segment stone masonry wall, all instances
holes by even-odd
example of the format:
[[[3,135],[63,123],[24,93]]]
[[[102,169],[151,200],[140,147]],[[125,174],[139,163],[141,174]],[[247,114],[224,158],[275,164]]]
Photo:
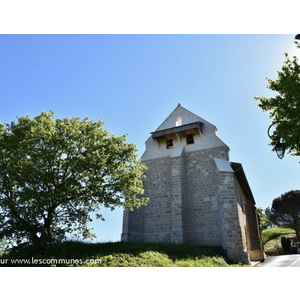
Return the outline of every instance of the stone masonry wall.
[[[235,177],[233,172],[218,172],[213,158],[228,159],[228,147],[218,147],[213,149],[190,152],[185,152],[177,157],[166,157],[148,160],[144,162],[148,167],[144,182],[145,196],[151,198],[146,206],[131,212],[124,212],[122,240],[127,241],[135,240],[153,242],[176,243],[182,243],[213,246],[222,246],[227,252],[229,258],[235,261],[242,261],[247,262],[249,258],[245,248],[245,237],[239,219],[239,201],[236,191]]]
[[[183,217],[184,239],[185,243],[216,246],[221,245],[219,211],[217,193],[217,180],[216,167],[213,157],[217,158],[228,159],[228,147],[217,147],[217,148],[185,153],[185,189],[183,209]]]
[[[182,209],[185,186],[184,183],[185,183],[184,172],[185,168],[182,154],[179,156],[171,157],[171,170],[170,187],[172,199],[171,208],[171,243],[183,243],[183,231],[182,220],[183,216]]]
[[[235,187],[235,180],[234,173],[224,172],[218,172],[218,193],[219,213],[219,217],[221,224],[220,232],[221,232],[222,245],[224,249],[226,249],[228,257],[234,261],[239,261],[247,263],[249,260],[248,254],[244,248],[243,242],[242,231],[239,221],[238,212],[238,201],[236,192]]]
[[[172,177],[171,172],[171,161],[170,157],[165,157],[163,158],[155,159],[144,162],[148,168],[144,182],[145,194],[143,195],[150,198],[148,204],[144,208],[144,241],[153,242],[171,242],[171,219],[172,205],[171,180]],[[130,223],[134,223],[133,219]]]
[[[122,241],[144,241],[144,215],[145,209],[146,208],[142,207],[133,211],[126,211],[126,209],[123,213],[123,226],[121,238]]]
[[[183,152],[179,157],[165,157],[144,161],[148,168],[144,182],[145,196],[150,198],[148,205],[133,212],[129,212],[124,215],[124,220],[122,240],[140,240],[152,242],[157,242],[186,243],[204,245],[223,245],[220,232],[219,205],[217,195],[217,179],[216,168],[213,157],[228,159],[228,147],[216,147],[216,148],[191,152]]]
[[[247,201],[248,201],[243,192],[237,180],[235,179],[236,192],[237,198],[237,207],[239,219],[239,223],[241,228],[242,239],[243,245],[244,250],[249,248],[248,241],[249,243],[249,239],[247,229],[247,222],[245,206]]]

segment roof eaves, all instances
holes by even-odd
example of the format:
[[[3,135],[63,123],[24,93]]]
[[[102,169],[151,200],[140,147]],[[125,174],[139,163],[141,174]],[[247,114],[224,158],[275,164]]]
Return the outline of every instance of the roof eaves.
[[[234,172],[235,176],[239,183],[245,195],[249,200],[255,204],[255,200],[253,195],[249,184],[244,171],[242,164],[233,162],[230,162],[231,166]]]
[[[153,139],[165,136],[171,134],[185,131],[191,129],[199,129],[202,134],[202,126],[205,124],[199,121],[197,122],[191,123],[179,126],[166,129],[152,132],[149,134],[151,134]]]

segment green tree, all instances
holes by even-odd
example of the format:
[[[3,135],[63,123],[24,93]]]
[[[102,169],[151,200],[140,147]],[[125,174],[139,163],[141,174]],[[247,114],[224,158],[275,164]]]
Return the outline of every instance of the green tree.
[[[275,80],[267,78],[269,89],[277,93],[274,97],[255,97],[256,100],[261,101],[258,105],[262,110],[269,113],[269,115],[273,122],[277,122],[275,129],[272,135],[274,139],[271,141],[271,145],[275,146],[276,142],[281,140],[285,147],[291,155],[300,156],[300,98],[300,67],[298,58],[295,56],[291,58],[286,52],[286,59],[281,70],[277,72],[278,76]],[[300,48],[300,44],[297,39],[300,39],[300,35],[297,34],[295,43],[298,48]]]
[[[142,179],[145,167],[137,157],[137,150],[135,145],[126,142],[126,136],[117,137],[103,129],[103,121],[94,122],[87,119],[72,118],[54,119],[54,112],[44,113],[32,119],[27,116],[21,117],[10,124],[0,124],[0,240],[5,236],[11,244],[19,244],[25,241],[43,247],[51,243],[63,240],[69,232],[87,238],[93,236],[87,224],[91,219],[91,212],[97,212],[96,217],[105,220],[99,212],[102,206],[113,209],[118,206],[131,210],[147,203],[147,199],[141,197],[143,190]]]
[[[5,236],[4,238],[0,239],[0,257],[8,252],[8,242]]]
[[[296,233],[297,240],[300,241],[300,234],[299,236],[300,228],[300,190],[294,190],[288,192],[273,200],[271,209],[269,213],[269,217],[272,222],[278,226],[288,227],[294,229]]]
[[[268,213],[270,209],[268,207],[265,211],[263,208],[259,207],[256,208],[258,209],[256,209],[258,217],[260,228],[261,231],[265,229],[269,228],[273,226],[272,222],[269,220]]]

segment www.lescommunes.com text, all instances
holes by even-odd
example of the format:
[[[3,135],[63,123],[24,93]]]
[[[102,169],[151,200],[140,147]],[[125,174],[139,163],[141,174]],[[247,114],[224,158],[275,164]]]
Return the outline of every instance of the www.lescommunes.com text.
[[[2,259],[0,257],[0,266],[3,265],[73,265],[94,264],[101,264],[101,259],[65,259],[45,258],[36,258],[32,257],[31,259],[7,259],[9,258]]]

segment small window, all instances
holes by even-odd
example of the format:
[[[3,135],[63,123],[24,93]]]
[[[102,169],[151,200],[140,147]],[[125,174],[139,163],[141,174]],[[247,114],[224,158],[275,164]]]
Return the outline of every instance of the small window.
[[[173,148],[173,139],[167,139],[166,143],[167,149],[169,149]]]
[[[178,115],[176,118],[176,123],[175,121],[176,128],[178,126],[182,126],[182,119],[181,115]]]
[[[194,144],[194,135],[192,134],[190,134],[186,136],[186,141],[188,145],[190,144]]]

